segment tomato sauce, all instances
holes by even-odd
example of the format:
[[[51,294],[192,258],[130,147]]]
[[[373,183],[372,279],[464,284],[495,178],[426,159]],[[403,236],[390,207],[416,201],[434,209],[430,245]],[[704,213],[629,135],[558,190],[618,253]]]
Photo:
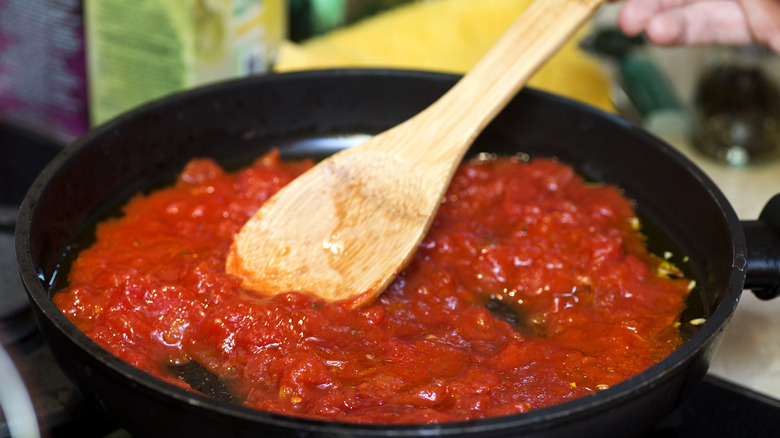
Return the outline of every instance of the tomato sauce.
[[[228,173],[208,158],[191,161],[173,186],[133,198],[123,209],[124,215],[97,225],[95,244],[81,252],[69,271],[69,287],[53,295],[55,303],[76,326],[111,353],[139,368],[185,389],[190,385],[170,374],[168,365],[195,361],[222,378],[241,404],[283,414],[351,422],[406,423],[458,421],[523,412],[569,400],[607,388],[656,364],[682,343],[677,324],[691,281],[663,274],[669,265],[648,253],[631,203],[615,186],[587,183],[568,166],[553,160],[502,158],[465,163],[459,168],[432,227],[413,260],[373,305],[353,310],[348,303],[325,303],[297,291],[266,298],[241,288],[240,280],[224,272],[225,259],[232,237],[266,199],[312,164],[308,162],[282,162],[274,151],[240,172]]]

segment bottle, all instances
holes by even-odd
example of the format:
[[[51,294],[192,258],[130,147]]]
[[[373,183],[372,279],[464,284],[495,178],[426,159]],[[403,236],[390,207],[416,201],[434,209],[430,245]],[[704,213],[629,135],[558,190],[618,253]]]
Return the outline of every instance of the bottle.
[[[740,166],[771,160],[780,154],[780,57],[763,46],[754,45],[742,47],[718,47],[712,49],[695,89],[691,135],[693,147],[705,155],[732,166]]]

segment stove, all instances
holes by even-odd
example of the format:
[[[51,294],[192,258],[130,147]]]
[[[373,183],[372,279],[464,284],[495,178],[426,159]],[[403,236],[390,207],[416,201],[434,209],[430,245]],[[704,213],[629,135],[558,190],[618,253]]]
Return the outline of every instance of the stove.
[[[0,438],[28,436],[38,436],[54,438],[76,436],[85,438],[100,437],[122,438],[131,436],[85,400],[58,368],[51,353],[37,331],[17,269],[13,239],[13,231],[17,207],[34,178],[43,167],[64,145],[0,124],[0,384]],[[678,409],[644,436],[648,438],[677,437],[767,437],[780,435],[780,401],[708,374],[702,382]]]

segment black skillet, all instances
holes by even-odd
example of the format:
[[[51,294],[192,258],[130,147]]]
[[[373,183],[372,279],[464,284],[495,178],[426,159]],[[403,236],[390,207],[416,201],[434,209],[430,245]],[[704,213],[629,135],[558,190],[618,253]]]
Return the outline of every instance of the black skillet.
[[[49,296],[68,267],[61,254],[78,250],[93,223],[135,192],[168,182],[190,157],[211,156],[228,166],[238,165],[277,145],[286,157],[322,156],[361,140],[361,135],[380,132],[417,113],[449,88],[458,77],[432,73],[378,70],[343,70],[266,76],[219,84],[174,96],[129,112],[87,134],[56,157],[33,184],[21,207],[16,234],[18,262],[39,326],[64,371],[86,395],[119,424],[136,436],[330,436],[399,437],[422,436],[629,436],[643,432],[671,412],[703,377],[744,287],[755,288],[764,299],[777,295],[780,243],[773,229],[780,224],[780,197],[769,202],[760,220],[741,223],[719,189],[693,164],[666,144],[620,119],[572,101],[530,89],[523,90],[476,141],[471,153],[525,154],[560,158],[590,179],[619,184],[636,203],[655,253],[672,250],[678,263],[698,282],[681,320],[689,339],[671,356],[646,371],[604,391],[552,407],[526,413],[477,421],[424,425],[381,426],[307,420],[261,412],[186,391],[160,381],[110,355],[77,330],[54,306]],[[707,318],[701,327],[688,326],[688,320]]]

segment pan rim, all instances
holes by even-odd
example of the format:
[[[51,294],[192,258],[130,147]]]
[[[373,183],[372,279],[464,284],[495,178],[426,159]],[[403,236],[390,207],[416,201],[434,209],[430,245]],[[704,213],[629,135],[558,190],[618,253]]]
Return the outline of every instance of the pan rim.
[[[675,371],[693,355],[700,354],[700,346],[719,336],[736,308],[744,281],[745,269],[739,265],[745,258],[745,242],[736,214],[725,196],[702,170],[669,145],[616,116],[578,102],[542,91],[526,88],[522,93],[540,95],[606,118],[654,143],[665,155],[687,167],[689,172],[707,187],[713,200],[719,205],[731,233],[734,267],[724,294],[712,315],[696,334],[668,357],[645,371],[605,390],[556,405],[519,414],[467,421],[430,424],[371,424],[318,420],[275,414],[217,400],[166,383],[126,363],[100,347],[74,326],[52,303],[45,279],[33,262],[30,239],[31,227],[37,201],[52,178],[84,148],[103,135],[109,135],[115,128],[152,109],[161,108],[183,99],[190,99],[215,93],[231,81],[241,86],[255,86],[275,81],[300,80],[318,76],[404,77],[453,81],[459,76],[444,73],[389,69],[337,69],[288,73],[228,81],[176,94],[131,110],[94,129],[58,154],[37,177],[21,204],[15,235],[17,255],[22,278],[31,300],[50,322],[66,335],[85,353],[96,357],[111,370],[130,379],[150,394],[158,394],[232,418],[306,431],[358,433],[370,436],[388,436],[389,429],[393,436],[407,436],[420,434],[455,435],[478,429],[482,432],[531,427],[541,427],[545,424],[575,421],[592,413],[593,404],[603,409],[610,409],[673,377]]]

